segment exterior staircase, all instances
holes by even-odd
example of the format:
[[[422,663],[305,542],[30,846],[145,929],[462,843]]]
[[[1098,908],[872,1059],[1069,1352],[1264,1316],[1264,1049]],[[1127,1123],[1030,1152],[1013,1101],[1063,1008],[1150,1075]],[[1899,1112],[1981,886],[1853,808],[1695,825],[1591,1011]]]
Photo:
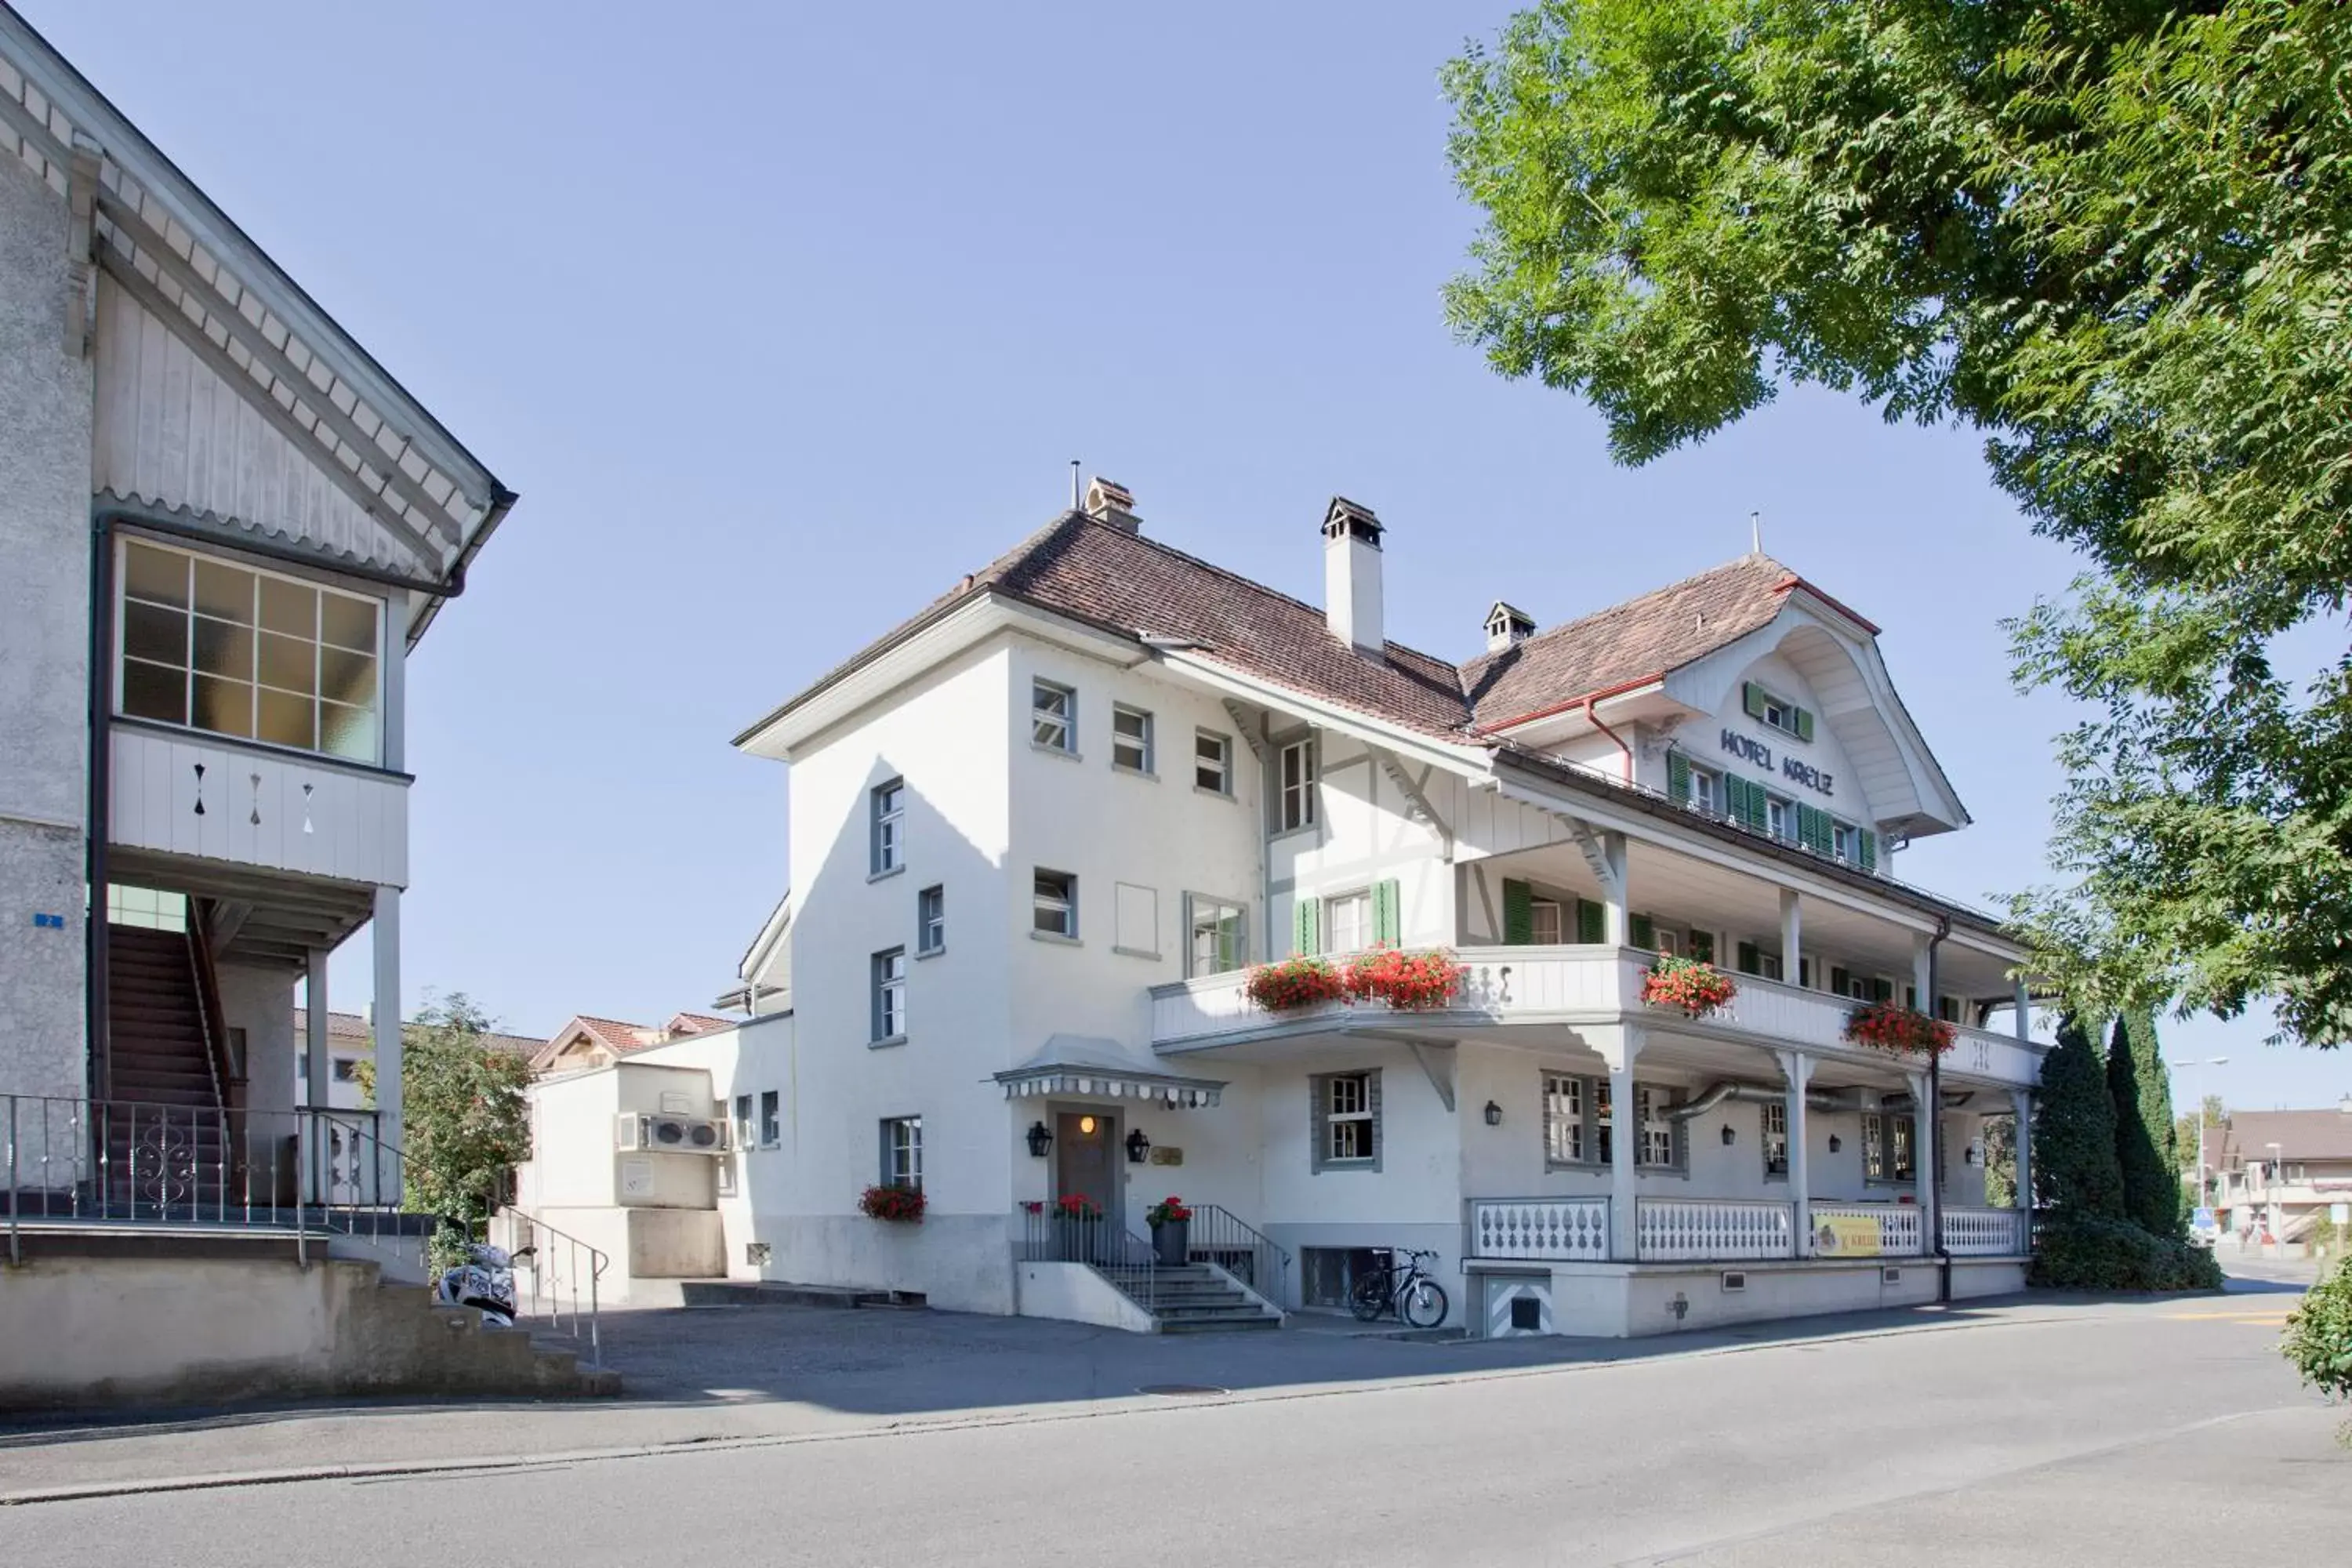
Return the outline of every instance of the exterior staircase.
[[[103,1199],[108,1212],[126,1211],[133,1218],[143,1209],[186,1201],[200,1171],[221,1169],[227,1110],[208,1043],[195,950],[186,933],[117,924],[108,930],[108,1047],[106,1101],[92,1108],[105,1165]]]
[[[1279,1329],[1284,1318],[1213,1267],[1196,1263],[1181,1267],[1150,1268],[1097,1265],[1097,1271],[1132,1302],[1152,1315],[1161,1334]]]

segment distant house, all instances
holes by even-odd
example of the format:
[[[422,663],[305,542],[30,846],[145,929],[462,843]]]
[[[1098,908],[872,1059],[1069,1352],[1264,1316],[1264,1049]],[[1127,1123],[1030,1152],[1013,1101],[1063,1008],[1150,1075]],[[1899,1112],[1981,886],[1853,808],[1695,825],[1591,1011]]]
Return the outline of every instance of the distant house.
[[[2226,1123],[2209,1126],[2207,1136],[2217,1174],[2217,1206],[2226,1212],[2228,1227],[2245,1232],[2260,1224],[2280,1241],[2299,1239],[2331,1214],[2340,1224],[2352,1215],[2352,1094],[2347,1094],[2336,1109],[2233,1112]]]
[[[546,1075],[608,1066],[623,1058],[683,1038],[734,1027],[734,1020],[690,1012],[680,1012],[660,1026],[649,1026],[588,1016],[576,1016],[544,1044],[533,1043],[530,1062],[534,1074]]]
[[[373,1056],[373,1023],[363,1015],[331,1011],[327,1016],[330,1070],[325,1095],[315,1098],[310,1093],[308,1054],[297,1056],[295,1086],[298,1104],[336,1110],[357,1110],[365,1104],[360,1082],[359,1063]],[[534,1037],[490,1032],[482,1037],[486,1048],[529,1059],[543,1047],[544,1043]],[[295,1037],[308,1038],[308,1010],[298,1006],[293,1012]],[[413,1020],[404,1024],[404,1034],[416,1026]]]

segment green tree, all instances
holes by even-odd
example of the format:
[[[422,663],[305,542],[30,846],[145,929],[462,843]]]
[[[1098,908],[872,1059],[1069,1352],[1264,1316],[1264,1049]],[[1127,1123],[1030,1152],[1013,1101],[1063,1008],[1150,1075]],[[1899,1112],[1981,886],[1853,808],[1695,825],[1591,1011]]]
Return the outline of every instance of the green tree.
[[[495,1023],[461,992],[433,1001],[404,1027],[402,1067],[404,1201],[412,1209],[456,1219],[469,1227],[488,1215],[500,1197],[509,1172],[531,1152],[526,1090],[530,1079],[528,1064],[519,1056],[486,1047],[484,1039]],[[372,1101],[374,1087],[372,1062],[361,1062],[361,1084]]]
[[[2094,1033],[2071,1013],[2061,1021],[2054,1047],[2045,1058],[2034,1116],[2032,1167],[2038,1205],[2072,1215],[2124,1218],[2123,1178],[2116,1153],[2116,1117]]]
[[[2171,1236],[2179,1232],[2181,1192],[2177,1167],[2171,1156],[2172,1119],[2164,1066],[2157,1050],[2152,1013],[2142,1010],[2116,1017],[2107,1051],[2106,1083],[2116,1123],[2116,1152],[2121,1179],[2125,1216],[2156,1235]]]
[[[2191,1111],[2178,1118],[2175,1124],[2176,1163],[2182,1175],[2195,1179],[2200,1147],[2198,1112]],[[2210,1168],[2221,1131],[2229,1126],[2229,1111],[2219,1095],[2206,1095],[2201,1108],[2204,1124],[2204,1147]],[[2210,1201],[2210,1191],[2199,1195],[2199,1202]]]
[[[1989,1207],[2009,1207],[2017,1205],[2014,1116],[1990,1116],[1983,1121],[1984,1200]]]
[[[1449,289],[1449,315],[1501,372],[1585,395],[1604,416],[1615,456],[1636,464],[1711,434],[1800,382],[1857,394],[1892,419],[1954,423],[1983,432],[1990,471],[2039,531],[2077,548],[2090,568],[2066,603],[2040,605],[2013,626],[2021,682],[2062,687],[2095,715],[2062,739],[2053,858],[2067,883],[2018,900],[2042,968],[2101,1013],[2157,994],[2230,1016],[2272,995],[2284,1036],[2329,1045],[2352,1035],[2352,976],[2339,938],[2352,924],[2352,659],[2283,670],[2281,635],[2342,612],[2352,574],[2352,132],[2340,77],[2352,50],[2352,8],[2317,0],[1974,5],[1905,0],[1544,0],[1446,68],[1456,180],[1486,218],[1469,271]]]

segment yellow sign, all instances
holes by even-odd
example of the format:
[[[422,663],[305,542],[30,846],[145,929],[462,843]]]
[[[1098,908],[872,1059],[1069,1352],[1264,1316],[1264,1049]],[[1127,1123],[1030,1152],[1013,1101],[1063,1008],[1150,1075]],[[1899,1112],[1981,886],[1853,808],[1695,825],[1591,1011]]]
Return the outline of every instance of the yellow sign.
[[[1879,1218],[1874,1215],[1819,1215],[1813,1219],[1817,1256],[1829,1258],[1878,1256],[1881,1252],[1881,1230]]]

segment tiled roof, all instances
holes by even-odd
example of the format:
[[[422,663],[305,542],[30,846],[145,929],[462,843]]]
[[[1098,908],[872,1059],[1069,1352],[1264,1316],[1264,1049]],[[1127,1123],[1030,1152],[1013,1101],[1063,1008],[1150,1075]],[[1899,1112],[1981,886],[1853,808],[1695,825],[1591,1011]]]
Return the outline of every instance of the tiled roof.
[[[680,1012],[671,1018],[666,1027],[671,1037],[701,1034],[734,1027],[740,1021],[719,1016],[690,1012]]]
[[[331,1043],[339,1041],[373,1047],[373,1028],[365,1016],[332,1011],[328,1014],[328,1031]],[[487,1030],[480,1037],[484,1048],[528,1058],[537,1053],[546,1043],[536,1038]],[[299,1006],[293,1010],[296,1047],[299,1051],[308,1030],[307,1010]],[[404,1027],[415,1026],[412,1019]]]
[[[1789,590],[1802,582],[1790,568],[1766,555],[1750,554],[1528,638],[1510,647],[1473,659],[1461,669],[1464,685],[1482,727],[1502,726],[1625,682],[1646,680],[1676,669],[1768,625],[1777,616]]]
[[[967,598],[988,591],[1119,634],[1191,644],[1201,656],[1341,707],[1436,737],[1476,743],[1483,730],[1629,680],[1656,676],[1707,654],[1769,623],[1801,577],[1770,557],[1752,554],[1460,666],[1389,641],[1378,658],[1342,644],[1330,632],[1323,611],[1120,526],[1073,511],[1061,516],[807,689],[782,713]]]
[[[2225,1156],[2252,1161],[2304,1161],[2352,1160],[2352,1111],[2332,1109],[2266,1111],[2232,1111],[2227,1127],[2208,1124],[2209,1162],[2222,1163]],[[2266,1145],[2273,1142],[2282,1146],[2274,1156]]]

